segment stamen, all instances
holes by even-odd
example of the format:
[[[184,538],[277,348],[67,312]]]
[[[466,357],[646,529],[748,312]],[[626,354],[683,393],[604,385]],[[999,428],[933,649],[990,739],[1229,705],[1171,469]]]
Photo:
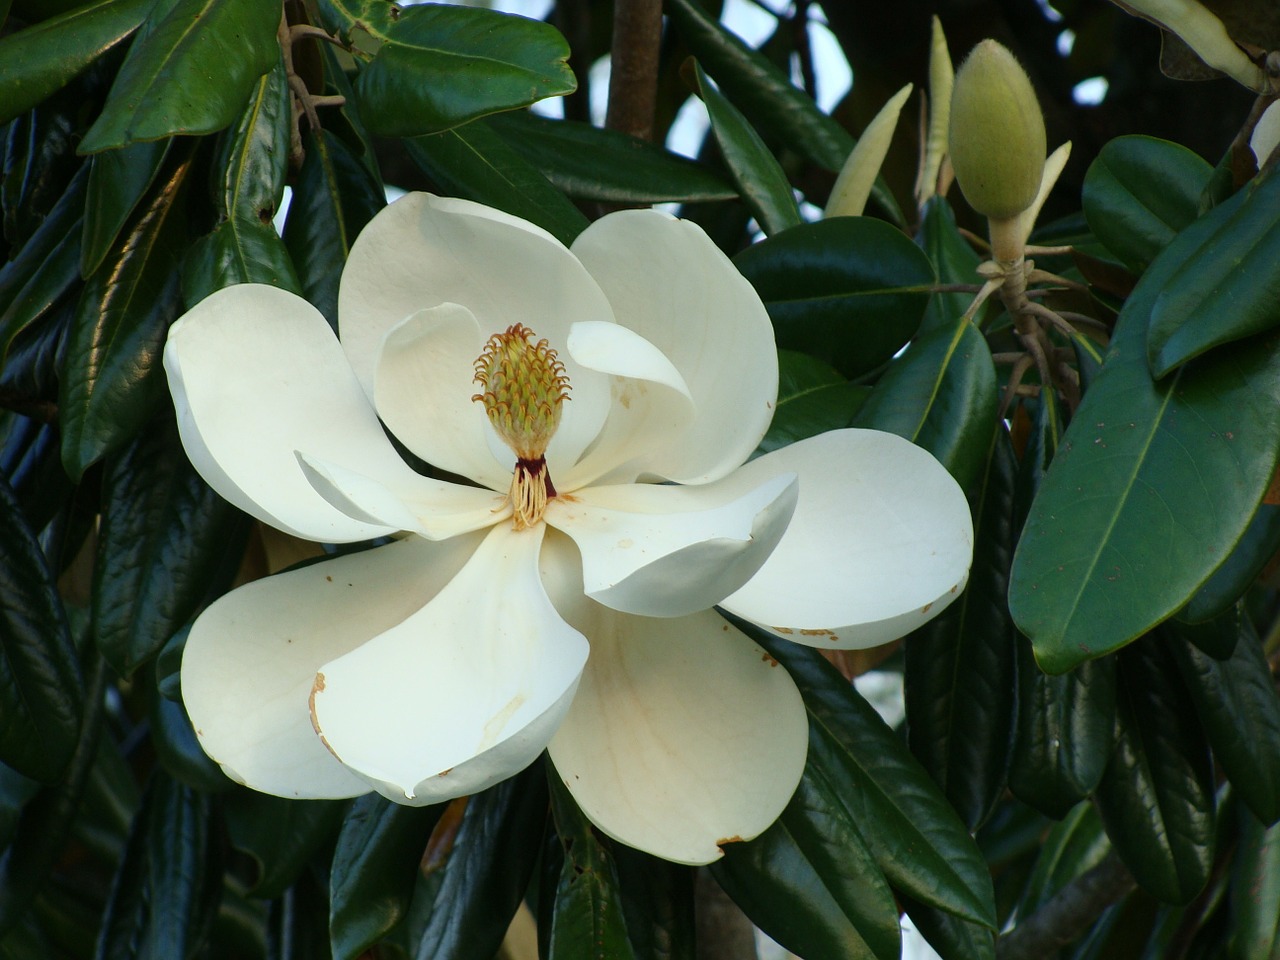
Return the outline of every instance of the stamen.
[[[534,341],[534,333],[520,323],[490,337],[482,353],[475,362],[475,380],[484,390],[471,398],[483,403],[490,421],[499,435],[517,456],[510,493],[515,529],[524,529],[541,521],[549,499],[557,496],[545,462],[545,452],[559,424],[562,403],[569,398],[570,385],[563,364],[545,339]]]

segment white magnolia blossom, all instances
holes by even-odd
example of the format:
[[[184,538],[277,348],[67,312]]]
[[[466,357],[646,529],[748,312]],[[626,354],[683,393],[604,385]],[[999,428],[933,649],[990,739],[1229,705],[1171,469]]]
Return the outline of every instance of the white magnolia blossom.
[[[182,695],[202,746],[234,780],[282,797],[348,797],[374,790],[400,803],[427,804],[479,791],[527,767],[544,749],[585,814],[608,836],[676,862],[709,863],[727,842],[759,835],[792,795],[806,761],[807,715],[792,679],[769,656],[711,609],[717,604],[778,634],[825,649],[873,646],[901,636],[942,610],[964,586],[971,555],[972,521],[958,486],[930,454],[893,435],[867,430],[836,430],[747,462],[771,421],[779,380],[771,323],[756,293],[698,227],[651,210],[613,213],[590,226],[569,249],[535,225],[473,203],[412,193],[375,216],[352,249],[339,289],[340,340],[306,300],[267,285],[235,285],[206,298],[172,327],[164,356],[183,442],[194,465],[219,494],[267,524],[306,539],[339,544],[392,536],[391,542],[249,583],[211,605],[192,626],[182,665]],[[450,481],[411,470],[388,439],[391,435]]]

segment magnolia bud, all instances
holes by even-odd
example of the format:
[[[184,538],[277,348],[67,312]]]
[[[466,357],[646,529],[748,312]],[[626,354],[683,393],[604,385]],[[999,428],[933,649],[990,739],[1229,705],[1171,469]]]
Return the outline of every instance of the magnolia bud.
[[[978,212],[996,221],[1015,217],[1034,202],[1041,182],[1046,152],[1046,137],[1042,114],[1028,76],[1010,52],[995,40],[984,40],[973,49],[955,75],[949,133],[951,159],[955,175],[967,201]]]

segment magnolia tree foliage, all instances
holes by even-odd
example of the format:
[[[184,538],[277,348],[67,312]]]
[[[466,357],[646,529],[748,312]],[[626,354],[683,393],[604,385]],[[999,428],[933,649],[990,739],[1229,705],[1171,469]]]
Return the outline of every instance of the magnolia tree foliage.
[[[473,7],[362,0],[0,0],[0,957],[700,959],[749,953],[753,926],[774,940],[760,955],[891,960],[902,955],[904,914],[942,958],[1268,957],[1280,950],[1280,704],[1272,671],[1280,636],[1274,557],[1280,549],[1280,173],[1280,23],[1270,2],[1058,3],[831,4],[824,14],[858,81],[833,115],[815,105],[810,3],[789,6],[758,48],[743,42],[698,0],[559,0],[541,21]],[[678,107],[693,97],[711,120],[696,162],[663,146]],[[590,119],[592,63],[612,55],[607,118]],[[1112,81],[1101,105],[1073,103],[1072,84],[1095,75]]]

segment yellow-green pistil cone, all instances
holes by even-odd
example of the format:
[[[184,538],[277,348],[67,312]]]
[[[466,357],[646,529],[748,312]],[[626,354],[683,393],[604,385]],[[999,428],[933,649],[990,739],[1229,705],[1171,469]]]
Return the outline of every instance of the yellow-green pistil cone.
[[[1011,53],[995,40],[985,40],[974,48],[954,76],[949,135],[951,159],[955,175],[967,201],[978,212],[993,220],[1006,220],[1016,216],[1033,204],[1040,186],[1046,154],[1046,138],[1043,117],[1028,76]]]
[[[516,529],[525,529],[541,521],[549,499],[557,495],[545,461],[545,452],[560,422],[561,406],[568,397],[570,386],[563,364],[545,339],[535,341],[533,332],[520,323],[490,337],[482,353],[475,362],[475,381],[484,390],[471,399],[482,403],[492,425],[517,458],[509,495],[513,510],[513,523]]]

